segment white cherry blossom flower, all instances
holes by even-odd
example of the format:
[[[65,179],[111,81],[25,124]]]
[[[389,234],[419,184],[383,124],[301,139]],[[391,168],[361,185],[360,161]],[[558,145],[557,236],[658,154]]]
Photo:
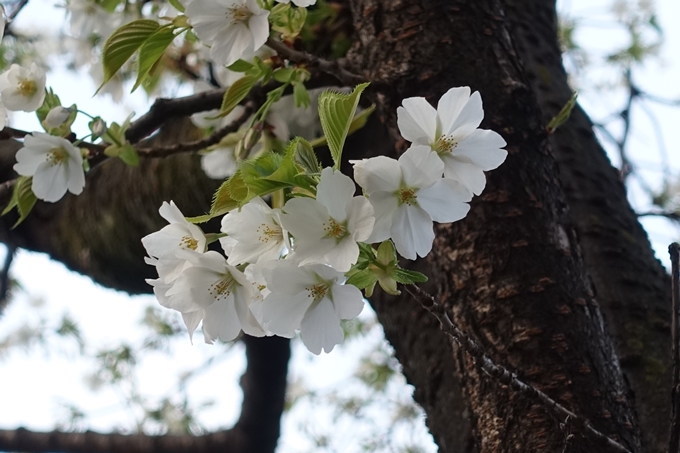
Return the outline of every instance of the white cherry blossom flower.
[[[176,307],[189,306],[194,303],[200,309],[185,311],[185,322],[190,330],[195,329],[201,318],[203,322],[203,330],[205,341],[210,344],[216,339],[230,341],[236,338],[241,330],[250,335],[262,337],[265,333],[248,307],[252,302],[252,284],[241,271],[230,265],[222,255],[214,251],[200,253],[189,250],[177,253],[180,257],[187,260],[191,266],[183,270],[173,285],[165,294],[169,305]]]
[[[392,238],[399,254],[408,259],[416,259],[416,255],[423,257],[430,252],[434,238],[432,222],[453,222],[464,218],[469,210],[470,192],[458,182],[450,179],[442,179],[444,164],[428,146],[413,145],[397,160],[382,156],[353,162],[355,179],[368,195],[375,211],[376,222],[372,233],[366,242],[379,242]]]
[[[13,167],[18,174],[25,176],[32,176],[32,190],[38,199],[50,202],[55,202],[61,199],[67,190],[76,195],[81,193],[85,184],[85,178],[81,151],[66,139],[39,132],[35,132],[25,137],[23,146],[16,154],[17,163]]]
[[[300,330],[303,343],[313,353],[318,355],[323,350],[328,353],[345,338],[339,322],[343,319],[353,319],[359,315],[364,305],[362,294],[356,287],[342,284],[345,278],[343,274],[325,265],[317,264],[297,266],[297,264],[286,259],[268,263],[264,266],[263,273],[270,293],[265,297],[262,308],[263,321],[269,330],[280,336],[291,337],[295,330]]]
[[[149,255],[157,261],[150,263],[156,266],[160,279],[167,283],[174,281],[184,269],[190,266],[185,259],[178,256],[178,251],[191,250],[203,253],[206,249],[206,239],[201,229],[195,225],[188,222],[172,200],[170,203],[164,202],[159,210],[160,215],[170,223],[161,229],[142,238],[142,243]]]
[[[271,292],[267,287],[266,281],[263,274],[263,268],[272,262],[261,262],[263,263],[253,264],[250,265],[243,271],[247,278],[251,282],[253,293],[250,306],[251,313],[255,316],[255,318],[263,329],[266,336],[271,336],[275,334],[269,330],[268,325],[263,319],[263,314],[264,300]],[[293,334],[289,334],[288,338],[292,338]],[[282,337],[286,335],[278,335]]]
[[[260,7],[256,0],[217,0],[213,1],[199,0],[191,0],[186,7],[186,14],[189,18],[189,22],[200,40],[211,46],[210,56],[222,65],[228,66],[244,56],[253,53],[263,46],[269,36],[268,12]]]
[[[500,148],[506,146],[504,139],[494,131],[478,129],[484,116],[481,97],[478,91],[470,94],[470,87],[451,88],[440,99],[436,110],[422,97],[407,98],[403,100],[403,106],[397,109],[399,130],[402,136],[407,140],[415,144],[428,146],[437,153],[445,164],[444,176],[459,181],[475,194],[479,195],[485,187],[486,179],[483,172],[497,168],[506,158],[508,152]]]
[[[8,121],[8,117],[7,110],[2,102],[1,98],[0,101],[0,130],[3,130],[7,125]]]
[[[282,227],[280,217],[281,213],[280,209],[272,209],[261,198],[257,197],[238,210],[232,210],[223,217],[221,231],[229,235],[219,240],[228,256],[228,264],[237,265],[247,263],[255,263],[279,259],[285,249],[289,247],[287,233]]]
[[[0,76],[0,93],[2,97],[2,102],[8,110],[15,111],[22,111],[31,112],[37,110],[43,103],[45,96],[45,90],[46,78],[45,71],[40,68],[33,62],[29,70],[16,64],[12,64],[9,69]]]
[[[70,31],[73,36],[84,38],[90,37],[93,33],[97,33],[105,38],[116,28],[116,23],[111,23],[112,14],[110,14],[101,6],[93,0],[69,0],[66,6],[66,9],[70,17]]]
[[[364,242],[369,238],[375,221],[373,209],[370,202],[363,196],[354,197],[355,185],[350,178],[330,168],[324,168],[318,186],[316,200],[308,198],[295,198],[288,201],[284,207],[284,212],[281,216],[282,225],[294,236],[292,259],[298,260],[300,264],[315,263],[325,263],[342,272],[349,271],[352,265],[357,261],[359,254],[358,242]]]

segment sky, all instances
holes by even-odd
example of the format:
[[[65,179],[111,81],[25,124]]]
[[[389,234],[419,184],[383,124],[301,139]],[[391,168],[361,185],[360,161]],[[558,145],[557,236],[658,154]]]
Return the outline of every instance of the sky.
[[[66,405],[73,403],[87,412],[87,428],[102,431],[135,429],[135,425],[122,400],[123,389],[103,388],[91,391],[85,376],[93,372],[93,362],[82,359],[74,342],[49,334],[47,347],[13,348],[0,354],[0,429],[22,426],[37,430],[53,429],[57,420],[66,420]],[[29,325],[50,332],[56,328],[64,314],[71,316],[81,327],[86,349],[90,352],[118,346],[121,341],[138,344],[144,341],[146,330],[140,326],[145,307],[157,305],[153,297],[129,295],[101,288],[85,277],[70,272],[61,264],[51,261],[44,255],[19,251],[11,271],[23,287],[0,320],[0,343],[9,335],[20,335],[19,327]],[[199,334],[193,344],[183,336],[172,342],[172,357],[160,352],[147,352],[137,374],[140,392],[151,399],[177,393],[177,376],[199,368],[212,359],[220,362],[208,373],[200,373],[187,384],[191,400],[198,403],[214,401],[213,405],[201,411],[199,420],[208,429],[227,427],[236,420],[241,396],[237,384],[245,365],[242,346],[204,345]],[[674,134],[680,121],[680,109],[650,104],[656,120],[649,120],[642,106],[633,106],[635,128],[631,134],[630,153],[648,183],[653,186],[661,184],[662,168],[680,176],[680,155]],[[634,80],[643,90],[672,99],[680,99],[680,29],[676,24],[680,11],[678,0],[658,0],[656,6],[665,41],[658,58],[634,71]],[[294,350],[290,382],[305,378],[312,389],[339,389],[350,379],[356,367],[355,357],[366,348],[365,343],[378,344],[381,340],[379,330],[373,330],[366,341],[352,340],[331,354],[315,357],[298,343]],[[120,104],[106,98],[91,98],[97,88],[88,76],[75,77],[63,67],[48,74],[48,83],[60,96],[65,106],[75,102],[83,110],[120,122],[131,112],[143,113],[149,103],[140,92]],[[591,52],[594,59],[625,42],[625,34],[610,25],[608,0],[567,0],[560,2],[560,10],[580,20],[577,41]],[[579,100],[595,121],[602,121],[622,106],[625,99],[621,92],[582,83]],[[50,0],[31,0],[17,20],[17,27],[54,30],[61,26],[63,10],[50,7]],[[663,219],[645,218],[643,222],[662,262],[668,263],[665,253],[668,243],[680,237],[677,227]],[[299,433],[300,419],[285,419],[280,452],[297,451],[305,441]],[[15,127],[35,129],[37,125],[29,115],[17,115],[12,120]],[[667,160],[659,153],[655,124],[664,132],[663,143],[668,155]],[[630,196],[638,207],[645,209],[640,190],[633,185]],[[414,435],[432,452],[434,447],[421,430]],[[411,391],[403,385],[394,391],[401,395]],[[367,308],[362,318],[370,323],[371,315]],[[596,75],[604,81],[610,76],[604,71]]]

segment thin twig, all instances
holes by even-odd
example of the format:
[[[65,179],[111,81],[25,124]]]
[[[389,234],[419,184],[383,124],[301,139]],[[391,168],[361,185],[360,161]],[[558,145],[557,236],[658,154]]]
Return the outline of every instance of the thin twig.
[[[680,277],[679,273],[680,269],[680,244],[673,243],[668,247],[672,265],[671,275],[672,285],[672,312],[671,329],[673,374],[671,420],[668,449],[668,453],[677,453],[680,448],[680,317]]]
[[[517,378],[517,376],[506,368],[496,364],[486,355],[482,347],[456,326],[449,317],[442,305],[436,302],[434,297],[415,285],[405,285],[406,291],[427,310],[439,320],[441,330],[452,338],[469,354],[474,358],[477,364],[488,374],[500,383],[509,386],[514,390],[523,395],[539,402],[562,419],[569,419],[573,425],[578,426],[590,437],[608,447],[613,451],[621,453],[632,453],[627,448],[594,428],[588,420],[573,413],[541,391]]]
[[[144,148],[137,148],[140,155],[146,157],[165,157],[175,154],[185,152],[193,152],[198,151],[219,143],[223,138],[229,134],[237,131],[247,120],[254,111],[256,106],[252,103],[246,103],[242,114],[228,125],[222,128],[217,130],[207,137],[199,140],[162,147]]]
[[[307,64],[310,68],[318,70],[334,76],[343,84],[347,86],[353,86],[368,81],[365,77],[353,73],[344,68],[336,61],[331,61],[320,58],[306,52],[298,51],[290,48],[280,41],[270,38],[266,42],[267,46],[274,50],[280,55],[293,62]]]

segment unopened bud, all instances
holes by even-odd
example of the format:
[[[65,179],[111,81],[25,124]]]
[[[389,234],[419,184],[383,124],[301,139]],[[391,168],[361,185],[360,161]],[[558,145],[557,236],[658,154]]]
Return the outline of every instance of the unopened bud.
[[[260,139],[262,132],[261,127],[256,126],[252,128],[247,131],[243,140],[244,144],[245,151],[246,153],[250,151]]]
[[[101,137],[106,133],[107,129],[106,124],[101,118],[97,117],[97,118],[93,120],[90,124],[90,128],[93,136],[93,138]]]
[[[73,111],[69,108],[65,108],[61,106],[56,106],[50,110],[46,117],[44,121],[44,125],[49,129],[57,128],[63,124],[70,116]]]

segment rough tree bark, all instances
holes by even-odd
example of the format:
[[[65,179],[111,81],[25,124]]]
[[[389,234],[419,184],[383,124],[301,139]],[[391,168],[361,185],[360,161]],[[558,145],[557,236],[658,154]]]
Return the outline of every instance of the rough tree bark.
[[[665,428],[665,354],[649,352],[651,348],[662,350],[667,330],[663,325],[666,278],[625,199],[625,191],[591,133],[588,120],[580,111],[553,138],[544,134],[544,123],[569,95],[556,38],[553,1],[542,0],[350,0],[357,40],[349,56],[355,70],[382,83],[371,93],[381,122],[357,137],[348,149],[354,158],[383,153],[395,156],[406,147],[396,129],[396,108],[405,96],[425,96],[434,103],[449,87],[467,85],[482,93],[487,117],[483,126],[499,131],[508,142],[509,160],[498,170],[489,174],[486,192],[473,201],[470,216],[457,224],[439,226],[432,256],[415,264],[432,277],[426,288],[449,310],[454,321],[482,344],[493,359],[504,364],[572,410],[590,419],[596,428],[637,452],[642,450],[642,433],[650,439],[650,451],[657,451]],[[154,213],[162,200],[173,198],[190,216],[205,210],[215,185],[201,176],[195,157],[177,155],[169,160],[146,160],[139,169],[129,169],[111,160],[89,178],[84,197],[69,197],[55,205],[40,204],[22,227],[9,231],[14,219],[3,219],[0,240],[46,253],[105,285],[133,292],[147,291],[142,279],[152,272],[143,263],[139,238],[163,225]],[[440,332],[436,320],[406,295],[396,298],[379,294],[371,302],[428,418],[427,424],[442,452],[561,452],[568,432],[546,410],[497,385]],[[601,451],[599,446],[577,435],[570,452]],[[4,153],[0,175],[7,179],[11,159]],[[638,399],[634,399],[619,363],[620,355]],[[617,342],[612,339],[599,307],[603,306]],[[651,390],[642,385],[647,377],[654,382]],[[627,257],[621,250],[632,247],[636,250]],[[622,333],[637,332],[632,341]]]

